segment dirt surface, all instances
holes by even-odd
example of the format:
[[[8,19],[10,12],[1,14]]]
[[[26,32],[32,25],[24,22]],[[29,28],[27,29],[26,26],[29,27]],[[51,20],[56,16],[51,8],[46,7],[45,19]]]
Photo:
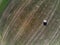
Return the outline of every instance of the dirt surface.
[[[60,3],[60,0],[11,0],[6,8],[2,14],[1,18],[0,19],[0,45],[60,45],[60,5],[59,7]],[[47,25],[45,25],[47,26],[43,25],[43,20],[47,20]]]

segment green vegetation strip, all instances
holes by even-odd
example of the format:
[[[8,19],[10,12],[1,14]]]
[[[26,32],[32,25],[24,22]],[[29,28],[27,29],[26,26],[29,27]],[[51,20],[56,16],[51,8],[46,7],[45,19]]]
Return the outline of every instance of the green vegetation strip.
[[[9,0],[2,0],[1,4],[0,5],[0,18],[1,16],[1,15],[4,10],[8,4],[9,2]]]

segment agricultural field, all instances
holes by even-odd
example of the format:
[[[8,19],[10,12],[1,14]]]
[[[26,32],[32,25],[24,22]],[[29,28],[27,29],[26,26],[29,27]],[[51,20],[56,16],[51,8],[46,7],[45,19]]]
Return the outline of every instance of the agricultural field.
[[[60,45],[60,0],[0,0],[0,45]],[[45,25],[43,24],[43,20],[47,20],[47,25]]]

